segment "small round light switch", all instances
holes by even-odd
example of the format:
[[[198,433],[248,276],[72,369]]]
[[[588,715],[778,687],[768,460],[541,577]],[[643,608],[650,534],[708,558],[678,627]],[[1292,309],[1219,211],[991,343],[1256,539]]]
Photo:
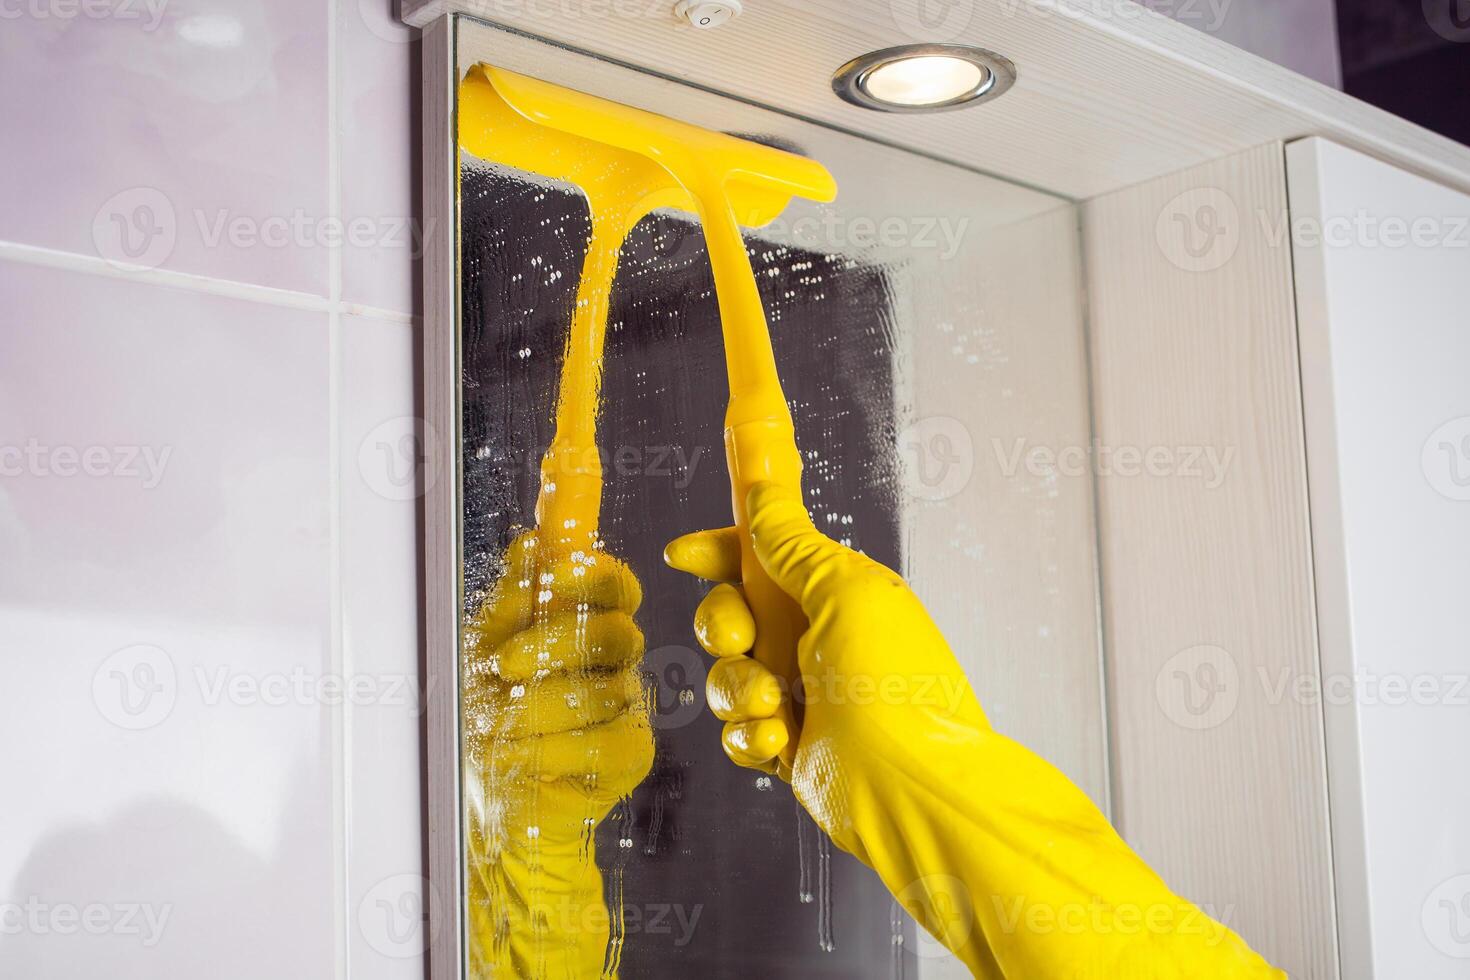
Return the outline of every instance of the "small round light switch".
[[[686,20],[698,29],[714,29],[743,13],[742,3],[738,0],[679,0],[674,9],[675,16]]]

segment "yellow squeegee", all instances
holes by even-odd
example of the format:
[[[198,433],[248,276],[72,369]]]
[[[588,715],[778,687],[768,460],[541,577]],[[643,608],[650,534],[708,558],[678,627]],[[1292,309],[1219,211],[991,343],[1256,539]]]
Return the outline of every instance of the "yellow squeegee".
[[[754,656],[790,683],[798,678],[793,651],[807,624],[798,606],[769,579],[756,559],[749,534],[745,497],[754,484],[768,480],[800,491],[801,464],[792,419],[779,380],[764,311],[739,225],[760,226],[777,217],[794,197],[830,202],[836,195],[836,181],[820,163],[781,150],[681,122],[497,68],[479,64],[460,85],[460,144],[476,156],[577,186],[587,195],[592,229],[563,367],[554,441],[543,462],[536,521],[543,544],[564,553],[594,546],[602,486],[595,436],[598,389],[609,293],[622,240],[642,217],[659,207],[692,211],[701,221],[717,290],[730,393],[724,428],[735,524],[742,538],[742,585],[758,626]],[[781,758],[788,768],[798,740],[792,736]],[[784,718],[794,737],[796,718]]]

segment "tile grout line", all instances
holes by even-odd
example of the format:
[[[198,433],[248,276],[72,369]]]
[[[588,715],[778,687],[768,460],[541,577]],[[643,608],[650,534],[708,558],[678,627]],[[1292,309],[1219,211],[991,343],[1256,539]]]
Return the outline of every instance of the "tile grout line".
[[[342,410],[342,264],[341,243],[335,241],[328,246],[328,382],[329,582],[330,638],[332,663],[335,674],[351,683],[344,635],[341,442]],[[334,713],[334,825],[338,830],[333,841],[337,916],[335,970],[336,980],[347,980],[351,973],[351,870],[351,700],[345,698]],[[338,0],[327,0],[327,163],[328,209],[332,221],[339,223],[342,215],[340,141],[340,5]]]
[[[45,247],[0,240],[0,260],[150,285],[164,286],[191,292],[259,303],[283,308],[317,312],[338,313],[405,325],[415,325],[419,319],[413,314],[343,301],[340,297],[340,282],[335,299],[310,293],[160,268],[152,268],[114,263],[98,257]]]

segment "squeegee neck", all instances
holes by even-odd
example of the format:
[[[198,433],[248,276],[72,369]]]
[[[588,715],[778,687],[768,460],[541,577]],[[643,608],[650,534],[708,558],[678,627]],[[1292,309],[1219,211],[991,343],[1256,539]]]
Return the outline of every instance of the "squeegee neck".
[[[705,234],[718,299],[730,395],[726,426],[761,420],[790,420],[790,413],[783,394],[760,294],[732,205],[719,187],[700,189],[695,196]]]
[[[596,440],[606,327],[613,281],[616,274],[623,230],[630,222],[630,214],[619,208],[602,207],[590,199],[591,229],[575,300],[572,321],[565,345],[555,419],[555,434],[541,462],[542,481],[536,508],[538,523],[546,537],[545,544],[554,551],[567,553],[591,548],[598,531],[603,473]]]

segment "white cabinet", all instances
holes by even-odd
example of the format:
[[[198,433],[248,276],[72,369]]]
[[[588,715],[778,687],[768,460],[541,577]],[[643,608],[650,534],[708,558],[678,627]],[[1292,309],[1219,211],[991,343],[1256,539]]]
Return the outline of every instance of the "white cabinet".
[[[1287,150],[1318,621],[1334,868],[1344,978],[1464,978],[1470,968],[1470,793],[1463,760],[1470,738],[1470,640],[1464,614],[1470,582],[1470,318],[1464,292],[1470,281],[1470,197],[1319,138],[1292,143]]]
[[[1102,446],[1195,446],[1229,462],[1212,481],[1202,472],[1098,473],[1098,499],[1115,820],[1124,836],[1180,891],[1220,915],[1293,978],[1449,978],[1470,972],[1470,788],[1460,760],[1470,737],[1470,658],[1463,612],[1470,565],[1470,328],[1463,292],[1470,279],[1470,197],[1319,137],[1263,147],[1092,199],[1083,206],[1095,431]]]

